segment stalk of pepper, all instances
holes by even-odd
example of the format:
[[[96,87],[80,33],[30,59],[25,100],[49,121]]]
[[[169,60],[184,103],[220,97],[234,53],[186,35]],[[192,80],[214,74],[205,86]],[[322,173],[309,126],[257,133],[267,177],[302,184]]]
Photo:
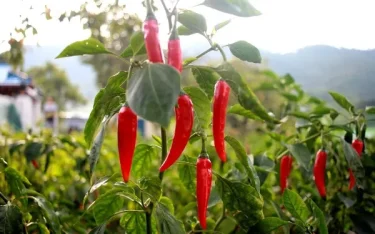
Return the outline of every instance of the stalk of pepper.
[[[325,178],[325,174],[327,157],[327,153],[322,149],[317,152],[314,167],[314,177],[315,183],[321,197],[324,198],[326,197]]]
[[[39,165],[37,161],[35,160],[31,160],[31,162],[35,169],[39,169]]]
[[[163,57],[159,39],[159,28],[158,23],[154,14],[152,8],[149,1],[147,0],[146,0],[147,10],[147,15],[143,25],[144,36],[145,46],[146,48],[149,61],[155,63],[163,63]]]
[[[200,225],[205,230],[207,226],[206,222],[206,218],[208,202],[210,196],[212,180],[212,165],[206,153],[201,153],[201,154],[198,158],[196,165],[197,175],[196,179],[197,181],[196,194],[197,198],[198,214]]]
[[[222,162],[226,162],[226,157],[224,137],[224,133],[226,121],[226,111],[229,99],[230,89],[229,85],[221,78],[215,85],[214,95],[213,108],[213,120],[212,124],[213,132],[214,143],[216,151]]]
[[[293,159],[292,160],[292,156],[288,155],[284,155],[281,159],[280,164],[280,182],[281,192],[282,194],[287,187],[288,185],[288,178],[291,171]]]
[[[137,130],[137,123],[138,123],[136,114],[127,106],[123,106],[120,110],[118,116],[118,146],[119,156],[122,174],[124,181],[128,182],[130,175],[131,167],[136,144]]]
[[[352,142],[352,146],[358,154],[358,155],[360,158],[363,150],[364,145],[362,141],[359,139],[357,139]],[[356,183],[356,180],[354,175],[351,169],[349,167],[349,190],[352,190],[354,187]]]

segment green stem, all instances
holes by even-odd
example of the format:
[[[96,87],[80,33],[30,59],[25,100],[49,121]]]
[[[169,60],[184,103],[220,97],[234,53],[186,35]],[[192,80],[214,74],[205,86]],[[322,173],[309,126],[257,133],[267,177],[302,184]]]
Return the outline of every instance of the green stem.
[[[206,145],[206,136],[203,134],[201,138],[202,145],[201,146],[201,154],[207,154]]]
[[[220,225],[225,219],[226,218],[225,211],[225,206],[223,206],[223,211],[222,215],[215,225],[214,230],[215,232],[217,230]]]
[[[161,162],[162,160],[161,164],[162,163],[164,162],[167,155],[167,139],[166,130],[163,128],[161,128],[161,132],[162,148],[162,155]],[[159,172],[159,178],[161,182],[163,179],[164,172]]]
[[[148,234],[152,234],[152,230],[151,219],[151,212],[146,212],[146,233]]]
[[[169,29],[170,32],[172,28],[172,26],[171,13],[168,9],[166,5],[164,0],[161,0],[161,2],[166,13],[168,21]]]
[[[226,62],[227,60],[226,56],[221,46],[220,45],[216,45],[217,50],[218,49],[222,56],[224,61]]]
[[[8,203],[9,200],[0,192],[0,198],[6,203]]]

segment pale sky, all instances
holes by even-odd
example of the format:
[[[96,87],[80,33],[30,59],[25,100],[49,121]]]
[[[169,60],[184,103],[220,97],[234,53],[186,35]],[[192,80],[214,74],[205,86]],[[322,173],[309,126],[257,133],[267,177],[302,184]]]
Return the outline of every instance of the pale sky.
[[[247,18],[235,18],[232,22],[218,33],[216,40],[220,43],[227,44],[239,40],[246,40],[261,49],[277,53],[284,53],[293,52],[306,46],[321,44],[339,47],[362,49],[375,49],[375,0],[249,0],[257,9],[262,12],[262,16]],[[0,6],[0,51],[5,50],[7,46],[6,42],[9,38],[9,33],[15,25],[20,15],[30,11],[28,9],[31,3],[40,12],[46,4],[51,7],[53,17],[68,9],[77,8],[83,0],[10,0]],[[89,36],[88,32],[83,31],[79,21],[59,23],[58,21],[47,21],[35,12],[30,18],[38,28],[38,35],[34,37],[28,37],[25,44],[34,45],[38,42],[41,46],[46,45],[67,45],[77,40],[83,40]],[[204,15],[207,19],[209,27],[233,17],[202,6],[190,8]],[[143,18],[144,14],[141,4],[141,0],[123,0],[129,8]],[[164,12],[160,11],[157,16],[162,26],[161,31],[162,41],[167,41],[166,21]],[[198,36],[193,36],[192,39],[183,39],[183,46],[188,48],[196,43],[206,42]],[[188,8],[202,2],[194,0],[180,0],[180,7]]]

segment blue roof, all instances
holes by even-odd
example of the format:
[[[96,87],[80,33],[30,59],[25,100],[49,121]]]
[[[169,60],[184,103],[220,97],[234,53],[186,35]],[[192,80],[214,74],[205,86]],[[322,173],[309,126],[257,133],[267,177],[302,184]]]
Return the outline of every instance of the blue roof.
[[[9,84],[20,85],[22,84],[27,85],[31,83],[31,78],[25,73],[16,73],[9,71],[8,72],[6,79],[1,83],[4,84]]]

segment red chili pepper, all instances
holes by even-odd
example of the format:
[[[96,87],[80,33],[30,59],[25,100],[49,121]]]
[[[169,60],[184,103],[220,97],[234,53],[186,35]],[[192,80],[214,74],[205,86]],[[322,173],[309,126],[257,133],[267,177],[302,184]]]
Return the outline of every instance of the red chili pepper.
[[[159,170],[163,171],[169,168],[179,158],[186,146],[189,140],[193,125],[194,116],[193,113],[193,107],[192,103],[190,99],[186,94],[179,95],[178,103],[178,107],[175,108],[176,122],[175,133],[170,151],[165,160],[161,166]]]
[[[226,162],[226,157],[224,137],[224,132],[226,121],[226,111],[228,103],[230,91],[230,86],[223,80],[221,79],[216,83],[214,92],[213,111],[213,121],[212,125],[213,129],[213,135],[215,148],[218,155],[223,162]]]
[[[362,141],[358,139],[357,139],[352,142],[352,146],[358,154],[359,158],[360,156],[361,158],[364,145]],[[352,190],[354,187],[356,183],[356,179],[351,169],[349,167],[349,179],[350,181],[349,186],[349,190]]]
[[[31,162],[33,165],[35,169],[39,169],[39,165],[37,161],[35,160],[31,160]]]
[[[144,31],[144,35],[145,45],[147,52],[149,61],[155,63],[163,63],[163,57],[159,39],[159,28],[158,23],[154,14],[152,8],[148,3],[148,1],[146,1],[147,5],[147,16],[143,26]]]
[[[317,153],[314,166],[314,177],[315,183],[320,194],[322,198],[325,198],[326,197],[325,178],[325,174],[327,157],[327,153],[323,150],[319,150]]]
[[[182,53],[181,48],[180,41],[177,30],[176,29],[176,23],[175,23],[170,36],[168,43],[168,64],[172,66],[178,70],[180,73],[182,70]]]
[[[280,165],[280,181],[281,193],[283,193],[285,189],[288,185],[288,178],[291,171],[293,159],[290,155],[285,155],[281,158]]]
[[[211,162],[206,154],[203,154],[198,157],[197,164],[196,163],[197,169],[197,182],[196,193],[197,197],[198,215],[200,226],[204,229],[206,229],[206,217],[208,202],[210,196],[212,179],[212,166]]]
[[[137,130],[137,117],[135,113],[127,106],[123,106],[120,110],[118,116],[118,146],[119,156],[121,167],[123,178],[125,182],[128,182],[130,174],[132,163],[135,148],[136,144]]]

